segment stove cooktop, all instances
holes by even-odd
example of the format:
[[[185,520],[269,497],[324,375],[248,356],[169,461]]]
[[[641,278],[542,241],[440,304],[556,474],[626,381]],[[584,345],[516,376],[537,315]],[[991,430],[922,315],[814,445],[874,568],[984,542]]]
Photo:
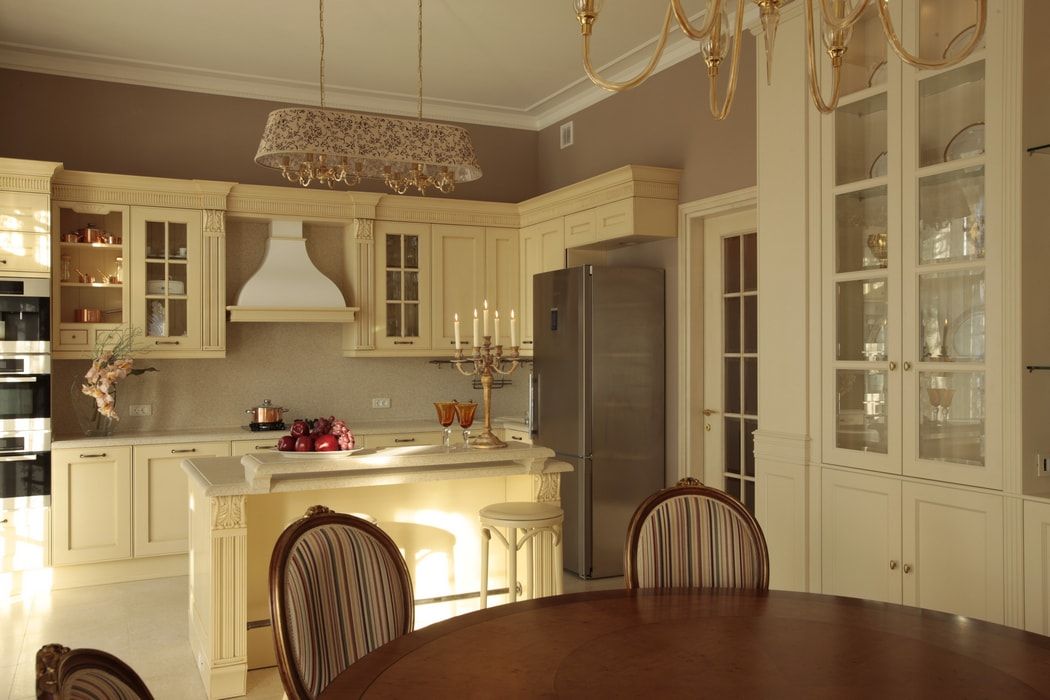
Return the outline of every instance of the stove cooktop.
[[[279,422],[259,423],[253,422],[248,425],[248,429],[253,432],[283,431],[287,429],[287,428],[284,422]]]

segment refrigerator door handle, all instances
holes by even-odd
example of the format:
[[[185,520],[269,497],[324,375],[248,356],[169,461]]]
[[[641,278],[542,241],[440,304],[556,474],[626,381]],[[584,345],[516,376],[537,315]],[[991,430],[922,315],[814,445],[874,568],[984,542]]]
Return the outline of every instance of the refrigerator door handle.
[[[539,434],[540,420],[540,396],[541,376],[538,372],[534,372],[532,379],[532,391],[533,395],[532,406],[532,413],[530,417],[530,434],[534,437]]]

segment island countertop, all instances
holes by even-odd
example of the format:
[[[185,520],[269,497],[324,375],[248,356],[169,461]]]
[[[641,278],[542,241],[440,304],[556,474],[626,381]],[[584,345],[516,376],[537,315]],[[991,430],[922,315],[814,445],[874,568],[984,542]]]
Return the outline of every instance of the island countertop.
[[[388,485],[429,481],[497,476],[556,474],[573,470],[570,464],[553,459],[554,453],[548,448],[525,445],[511,445],[504,449],[454,448],[450,450],[437,446],[401,447],[369,449],[350,455],[335,453],[298,453],[278,452],[253,454],[240,457],[220,457],[185,459],[181,466],[192,482],[208,497],[249,495],[362,486]]]

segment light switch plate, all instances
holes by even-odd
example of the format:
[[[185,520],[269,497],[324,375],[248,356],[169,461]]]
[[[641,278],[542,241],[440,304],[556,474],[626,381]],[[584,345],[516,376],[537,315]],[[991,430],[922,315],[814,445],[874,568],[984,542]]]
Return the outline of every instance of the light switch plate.
[[[372,398],[372,409],[389,409],[391,406],[391,400],[387,397],[382,398]]]
[[[131,405],[129,408],[129,416],[151,416],[153,412],[152,404],[142,404],[138,405]]]

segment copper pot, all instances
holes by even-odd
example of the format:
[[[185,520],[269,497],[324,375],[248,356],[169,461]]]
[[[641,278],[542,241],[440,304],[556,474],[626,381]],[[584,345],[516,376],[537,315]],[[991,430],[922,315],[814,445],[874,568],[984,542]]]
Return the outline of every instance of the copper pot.
[[[62,234],[62,241],[68,243],[74,243],[79,242],[80,238],[78,232],[74,231]]]
[[[107,235],[102,229],[96,228],[94,224],[88,224],[87,226],[78,230],[79,238],[80,242],[85,243],[105,243]]]
[[[93,308],[79,308],[74,310],[74,321],[78,323],[100,323],[102,320],[102,313],[101,309]]]
[[[282,414],[289,410],[286,408],[273,406],[270,399],[266,399],[258,406],[246,410],[245,413],[253,415],[252,423],[278,423],[282,421]]]

